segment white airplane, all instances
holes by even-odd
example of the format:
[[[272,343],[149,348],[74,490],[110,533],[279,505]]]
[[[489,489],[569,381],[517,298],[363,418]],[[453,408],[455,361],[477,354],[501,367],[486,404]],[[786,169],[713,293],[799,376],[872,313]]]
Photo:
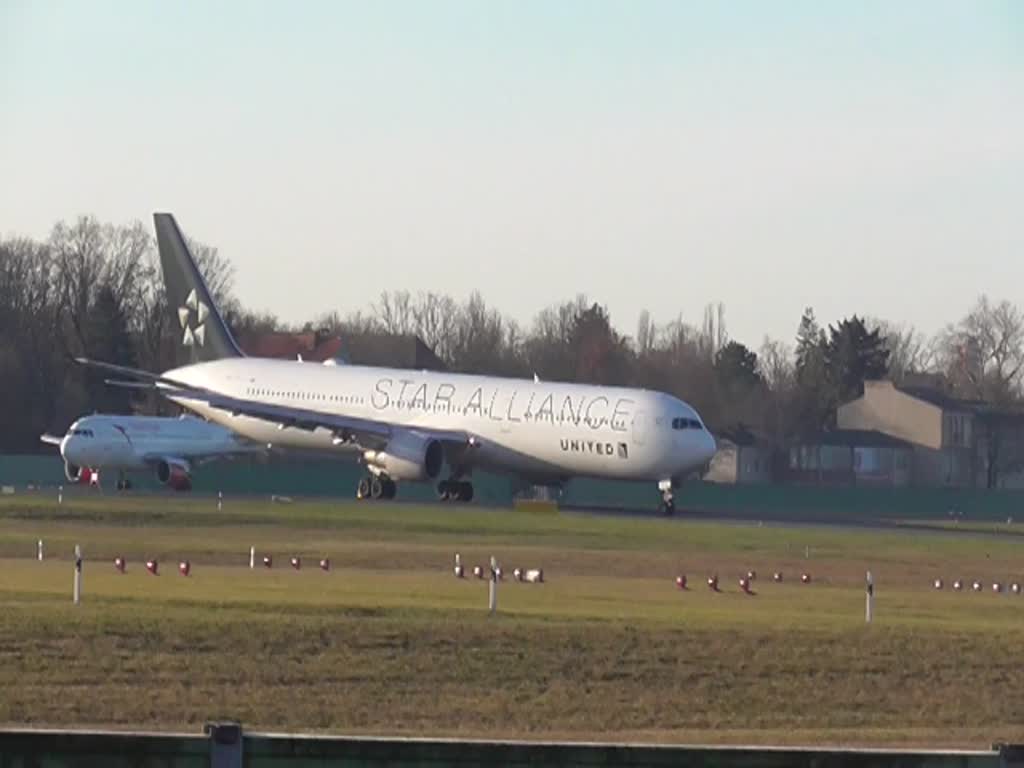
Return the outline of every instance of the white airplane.
[[[368,471],[357,487],[357,498],[393,498],[398,481],[436,481],[441,499],[468,501],[473,497],[472,472],[477,468],[512,474],[534,485],[560,485],[577,476],[655,482],[662,493],[662,512],[674,511],[673,491],[689,476],[704,467],[715,453],[716,443],[693,407],[670,395],[648,390],[433,372],[244,357],[228,331],[172,215],[157,212],[154,219],[165,284],[181,343],[191,354],[192,363],[161,375],[79,358],[79,362],[135,379],[108,382],[115,385],[152,387],[176,403],[268,447],[315,449],[356,456]]]
[[[63,437],[46,434],[41,436],[42,442],[58,446],[65,465],[65,475],[69,482],[98,483],[100,470],[117,470],[119,478],[117,486],[119,490],[131,488],[126,472],[153,471],[160,483],[175,490],[186,491],[191,489],[191,471],[193,466],[211,460],[265,452],[265,445],[252,443],[227,429],[191,416],[173,417],[123,416],[97,414],[83,417],[74,422]]]

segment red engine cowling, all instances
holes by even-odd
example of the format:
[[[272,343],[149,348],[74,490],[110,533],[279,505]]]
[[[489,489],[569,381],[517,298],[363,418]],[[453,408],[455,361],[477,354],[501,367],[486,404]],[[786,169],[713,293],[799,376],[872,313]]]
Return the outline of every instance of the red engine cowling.
[[[187,466],[174,462],[163,460],[157,464],[156,471],[157,478],[160,483],[177,491],[190,491],[192,487],[190,472]]]

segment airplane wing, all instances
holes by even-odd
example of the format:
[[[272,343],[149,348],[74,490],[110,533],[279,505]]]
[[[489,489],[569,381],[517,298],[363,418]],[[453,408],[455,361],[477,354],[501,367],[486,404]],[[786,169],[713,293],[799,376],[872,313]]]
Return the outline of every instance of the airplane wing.
[[[47,444],[59,446],[61,443],[63,438],[58,436],[51,435],[47,433],[40,436],[40,441]]]
[[[274,423],[281,429],[289,427],[311,431],[322,428],[333,433],[335,444],[352,443],[365,448],[379,450],[384,449],[392,437],[398,432],[409,431],[428,439],[434,439],[457,446],[478,445],[476,437],[464,431],[424,428],[411,425],[395,425],[388,422],[344,415],[329,414],[313,410],[273,404],[219,394],[208,390],[195,388],[167,389],[161,388],[162,395],[172,399],[203,403],[212,407],[229,412],[234,416],[246,416]]]
[[[142,379],[152,388],[171,400],[200,403],[229,412],[234,416],[246,416],[274,423],[281,429],[292,427],[312,431],[323,429],[333,433],[335,444],[350,443],[366,449],[382,450],[396,433],[405,431],[414,433],[427,439],[434,439],[456,447],[477,446],[480,441],[470,433],[459,430],[441,430],[410,425],[396,425],[389,422],[344,415],[329,414],[314,410],[274,404],[226,395],[148,372],[82,358],[75,358],[77,363],[126,376]],[[108,384],[138,388],[145,385],[134,382],[108,380]]]
[[[195,467],[222,460],[232,460],[267,453],[266,446],[254,446],[250,449],[227,452],[193,453],[149,453],[142,456],[142,461],[151,467],[155,467],[162,462],[189,467]]]

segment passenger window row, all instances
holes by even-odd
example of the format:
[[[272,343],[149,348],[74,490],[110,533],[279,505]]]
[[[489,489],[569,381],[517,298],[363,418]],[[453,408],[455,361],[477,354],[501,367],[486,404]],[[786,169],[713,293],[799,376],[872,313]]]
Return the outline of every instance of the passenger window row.
[[[297,400],[316,400],[326,402],[334,402],[363,405],[365,399],[355,396],[333,395],[326,395],[318,393],[298,392],[281,392],[273,391],[257,388],[248,388],[245,392],[249,395]]]

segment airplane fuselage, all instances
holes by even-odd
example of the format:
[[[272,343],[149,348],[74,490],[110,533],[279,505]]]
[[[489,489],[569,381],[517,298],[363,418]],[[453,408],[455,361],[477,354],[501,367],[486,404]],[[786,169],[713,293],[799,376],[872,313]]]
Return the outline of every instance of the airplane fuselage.
[[[467,465],[523,475],[538,480],[559,480],[580,476],[659,481],[679,479],[704,466],[714,453],[715,442],[692,407],[670,395],[645,390],[422,371],[252,358],[227,358],[178,368],[165,374],[168,378],[242,399],[325,413],[385,422],[398,428],[460,430],[477,439],[463,459]],[[241,415],[169,394],[176,402],[252,440],[277,447],[320,450],[341,453],[359,450],[348,444],[337,444],[336,435],[324,427],[308,430]]]
[[[109,469],[121,471],[138,471],[151,469],[157,460],[190,460],[257,450],[256,446],[245,445],[228,429],[193,417],[179,418],[96,414],[80,418],[68,430],[60,444],[61,457],[71,465],[93,469]]]

